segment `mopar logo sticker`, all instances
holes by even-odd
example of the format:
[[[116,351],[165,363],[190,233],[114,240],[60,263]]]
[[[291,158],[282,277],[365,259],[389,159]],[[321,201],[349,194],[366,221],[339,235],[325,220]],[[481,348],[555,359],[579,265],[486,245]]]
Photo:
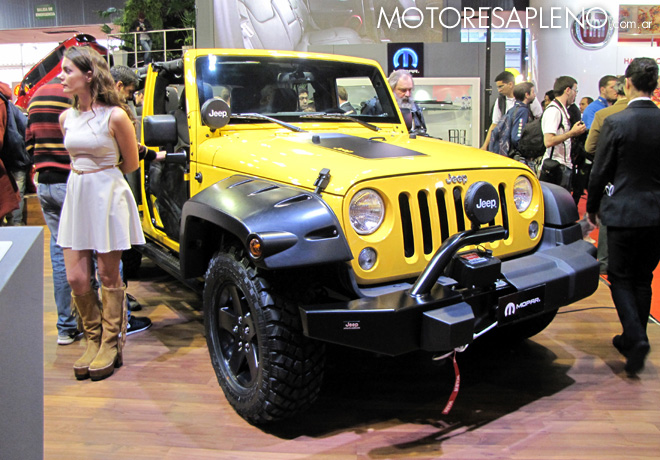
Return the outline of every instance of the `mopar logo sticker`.
[[[513,322],[523,318],[535,315],[544,311],[545,286],[538,286],[529,289],[505,296],[499,299],[498,306],[498,321],[500,325]]]
[[[510,302],[506,305],[504,313],[505,317],[515,315],[518,309],[527,307],[528,306],[536,304],[539,304],[543,301],[538,297],[516,304],[515,302]]]
[[[359,330],[360,328],[360,321],[344,321],[343,324],[343,329],[346,330]]]

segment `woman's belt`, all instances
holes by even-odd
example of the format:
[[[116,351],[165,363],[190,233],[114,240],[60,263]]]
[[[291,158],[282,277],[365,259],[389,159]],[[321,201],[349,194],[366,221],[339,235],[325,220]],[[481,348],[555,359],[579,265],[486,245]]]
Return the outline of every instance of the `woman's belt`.
[[[79,175],[89,174],[98,172],[114,168],[118,166],[119,165],[108,165],[95,170],[83,171],[77,169],[73,167],[71,167],[71,171]]]

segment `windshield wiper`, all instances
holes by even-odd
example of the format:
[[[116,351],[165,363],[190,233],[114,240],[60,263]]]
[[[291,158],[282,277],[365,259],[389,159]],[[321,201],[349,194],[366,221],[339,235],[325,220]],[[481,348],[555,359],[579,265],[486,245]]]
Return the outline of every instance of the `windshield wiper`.
[[[231,118],[244,119],[252,119],[263,120],[278,124],[279,125],[291,130],[295,132],[308,132],[303,129],[280,120],[262,114],[256,113],[241,113],[239,114],[231,114]]]
[[[359,119],[349,115],[344,114],[332,113],[311,113],[309,114],[304,114],[299,117],[304,118],[329,119],[335,119],[342,120],[353,121],[357,123],[374,131],[380,131],[380,128],[372,124]]]

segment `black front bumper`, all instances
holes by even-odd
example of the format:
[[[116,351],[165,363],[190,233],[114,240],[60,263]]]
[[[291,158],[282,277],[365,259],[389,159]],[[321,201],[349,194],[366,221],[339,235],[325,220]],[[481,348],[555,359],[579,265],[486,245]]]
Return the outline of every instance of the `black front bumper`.
[[[594,246],[581,240],[572,243],[548,248],[542,246],[533,253],[501,264],[502,279],[490,289],[481,289],[474,292],[458,291],[437,282],[426,296],[412,296],[407,290],[330,305],[300,307],[305,335],[312,338],[389,355],[397,355],[420,349],[431,351],[446,351],[472,342],[475,334],[503,318],[505,308],[507,322],[518,322],[559,308],[587,297],[597,289],[599,269]],[[516,311],[516,303],[509,300],[521,297],[519,306],[527,307]]]

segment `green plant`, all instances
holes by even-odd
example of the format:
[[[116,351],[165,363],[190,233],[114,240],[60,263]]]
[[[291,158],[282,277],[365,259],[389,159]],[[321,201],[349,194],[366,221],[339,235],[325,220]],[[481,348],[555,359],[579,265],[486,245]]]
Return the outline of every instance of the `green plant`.
[[[121,27],[124,13],[124,10],[115,8],[116,7],[110,7],[109,9],[97,11],[98,16],[105,20],[109,20],[113,24]],[[108,24],[103,23],[100,28],[102,33],[107,34],[112,33],[113,29]]]

